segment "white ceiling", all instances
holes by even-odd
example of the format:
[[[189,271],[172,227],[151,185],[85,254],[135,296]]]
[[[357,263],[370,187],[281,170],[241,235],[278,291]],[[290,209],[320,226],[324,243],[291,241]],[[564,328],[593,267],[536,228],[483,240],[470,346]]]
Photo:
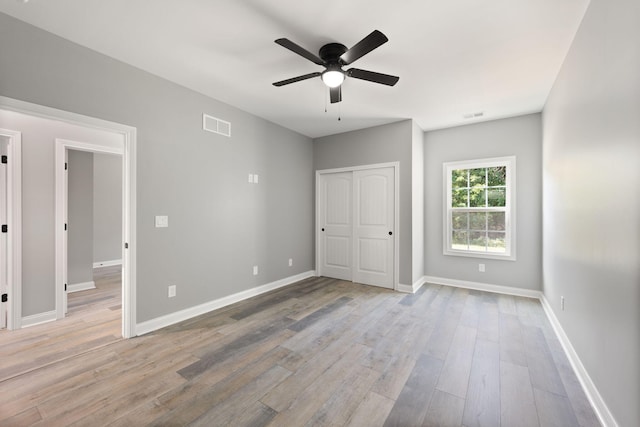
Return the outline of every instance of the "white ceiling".
[[[58,35],[311,137],[317,137],[412,118],[425,130],[541,111],[588,4],[588,0],[401,0],[395,2],[374,0],[47,0],[0,0],[0,11]],[[315,53],[326,42],[339,42],[351,47],[374,29],[381,30],[390,41],[354,63],[354,67],[400,76],[398,85],[391,87],[348,78],[343,87],[343,102],[325,107],[327,92],[319,77],[278,88],[273,82],[323,69],[273,42],[283,36]],[[464,114],[485,112],[482,118],[464,119]]]

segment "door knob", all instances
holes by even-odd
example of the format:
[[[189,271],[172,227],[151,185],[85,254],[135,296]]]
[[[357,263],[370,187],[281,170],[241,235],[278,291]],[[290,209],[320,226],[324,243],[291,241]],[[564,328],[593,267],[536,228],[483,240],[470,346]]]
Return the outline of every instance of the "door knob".
[[[391,235],[393,234],[392,231],[389,231],[388,234]]]
[[[324,232],[326,230],[323,228],[320,230]]]

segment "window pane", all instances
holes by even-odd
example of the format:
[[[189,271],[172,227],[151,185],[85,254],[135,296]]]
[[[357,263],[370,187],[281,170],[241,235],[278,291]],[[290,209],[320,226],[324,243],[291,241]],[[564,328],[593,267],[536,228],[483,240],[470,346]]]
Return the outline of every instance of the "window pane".
[[[464,212],[453,212],[452,215],[452,225],[453,229],[458,230],[466,230],[468,227],[468,213]]]
[[[504,253],[506,250],[506,233],[502,232],[488,232],[488,252]]]
[[[488,207],[506,207],[506,188],[494,188],[488,190]]]
[[[491,212],[487,214],[488,216],[488,230],[504,231],[506,228],[506,221],[504,212]]]
[[[458,169],[452,171],[452,188],[457,188],[468,187],[467,176],[467,169]]]
[[[468,190],[466,189],[460,189],[456,190],[452,190],[452,206],[450,207],[468,207]]]
[[[452,249],[464,250],[468,250],[468,231],[452,231]]]
[[[486,172],[487,172],[486,168],[480,168],[476,169],[469,169],[469,187],[475,187],[479,186],[482,187],[486,186]]]
[[[499,167],[494,167],[488,168],[488,186],[506,186],[506,166],[501,166]]]
[[[485,197],[486,191],[484,188],[473,188],[469,190],[469,207],[486,207],[486,202]]]
[[[473,212],[469,214],[469,226],[470,230],[486,230],[486,223],[487,213],[483,212]]]
[[[486,245],[487,241],[485,232],[479,232],[475,231],[469,233],[469,250],[475,251],[479,251],[486,252]]]

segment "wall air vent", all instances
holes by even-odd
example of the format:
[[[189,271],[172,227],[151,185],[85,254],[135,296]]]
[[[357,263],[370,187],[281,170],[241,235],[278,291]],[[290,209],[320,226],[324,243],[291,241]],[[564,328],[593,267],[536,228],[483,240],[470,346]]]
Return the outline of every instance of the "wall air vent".
[[[203,113],[203,129],[207,131],[215,133],[229,137],[231,136],[231,123],[209,115]]]

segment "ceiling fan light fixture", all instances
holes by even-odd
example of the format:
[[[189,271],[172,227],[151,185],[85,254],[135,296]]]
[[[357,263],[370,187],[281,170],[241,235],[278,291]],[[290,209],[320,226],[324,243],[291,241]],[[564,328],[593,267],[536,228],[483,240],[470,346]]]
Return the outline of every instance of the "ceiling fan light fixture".
[[[345,75],[343,71],[334,69],[328,69],[322,73],[321,77],[325,85],[329,87],[329,88],[333,88],[337,87],[341,85],[345,79]]]

